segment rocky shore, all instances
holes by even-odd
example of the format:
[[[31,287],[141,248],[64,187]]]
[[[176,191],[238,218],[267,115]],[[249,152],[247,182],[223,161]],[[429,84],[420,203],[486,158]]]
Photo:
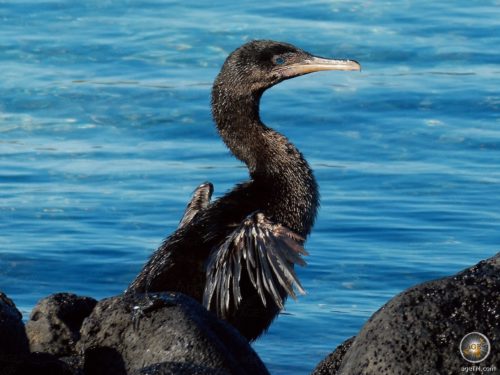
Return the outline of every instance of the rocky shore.
[[[52,375],[149,374],[153,375],[176,374],[268,374],[266,367],[245,339],[230,325],[218,319],[189,297],[176,293],[141,294],[129,296],[121,295],[97,301],[91,298],[67,293],[54,294],[39,301],[25,325],[12,300],[0,291],[0,375],[48,374]],[[491,373],[500,372],[500,253],[493,257],[450,277],[428,282],[412,287],[392,299],[371,317],[356,337],[349,338],[317,366],[313,375],[402,374],[457,374],[472,366],[460,353],[460,341],[468,332],[480,332],[489,339],[489,355],[474,365]]]
[[[256,374],[269,374],[263,363],[244,338],[230,325],[218,319],[189,297],[174,293],[161,293],[152,295],[116,296],[99,301],[66,293],[58,293],[43,299],[35,306],[24,328],[21,315],[11,300],[5,294],[0,294],[0,375],[27,375],[32,374],[63,375],[181,374],[206,374],[210,375],[237,374],[245,375]]]
[[[500,373],[500,252],[497,255],[455,275],[417,285],[399,294],[374,313],[355,338],[348,339],[318,365],[312,375],[397,374],[457,374],[470,372],[466,369],[477,367],[482,369],[481,373]],[[460,352],[460,344],[463,337],[470,332],[480,332],[489,339],[490,353],[483,361],[475,363],[470,362],[463,358]]]

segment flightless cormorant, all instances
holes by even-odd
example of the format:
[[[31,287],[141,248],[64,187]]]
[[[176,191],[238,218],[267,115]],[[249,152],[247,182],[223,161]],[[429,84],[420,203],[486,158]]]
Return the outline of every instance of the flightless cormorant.
[[[212,114],[220,135],[231,152],[248,166],[250,179],[237,185],[225,195],[210,203],[213,188],[211,183],[204,183],[196,189],[177,230],[164,241],[129,287],[127,292],[179,291],[203,303],[205,307],[229,322],[251,341],[266,329],[282,308],[287,296],[296,297],[295,289],[300,293],[304,292],[294,270],[294,264],[305,265],[302,256],[308,254],[302,246],[313,225],[319,203],[317,185],[310,167],[300,152],[286,137],[263,124],[259,115],[259,102],[264,91],[283,80],[322,70],[361,70],[357,61],[319,58],[289,44],[259,39],[245,44],[229,55],[214,83],[212,93]]]

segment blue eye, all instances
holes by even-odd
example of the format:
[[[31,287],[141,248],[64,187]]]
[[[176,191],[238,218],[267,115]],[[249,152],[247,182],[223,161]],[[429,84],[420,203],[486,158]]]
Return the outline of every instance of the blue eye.
[[[275,59],[275,64],[280,65],[284,64],[285,63],[285,59],[281,57],[279,57]]]

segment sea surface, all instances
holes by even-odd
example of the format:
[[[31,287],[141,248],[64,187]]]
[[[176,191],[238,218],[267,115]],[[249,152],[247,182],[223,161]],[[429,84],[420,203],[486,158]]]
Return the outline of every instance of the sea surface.
[[[158,245],[176,226],[195,186],[211,180],[217,197],[248,177],[246,168],[228,152],[215,130],[210,113],[210,87],[227,54],[246,41],[263,38],[290,42],[319,56],[357,59],[363,66],[362,72],[322,72],[287,81],[265,93],[261,108],[263,120],[293,141],[309,161],[318,180],[322,199],[317,222],[307,242],[308,267],[297,270],[308,295],[287,302],[286,310],[253,346],[273,374],[308,374],[327,353],[358,332],[368,318],[394,295],[416,284],[452,274],[500,252],[500,1],[273,1],[80,1],[0,1],[0,289],[13,299],[26,318],[38,299],[62,290],[101,299],[123,291]]]

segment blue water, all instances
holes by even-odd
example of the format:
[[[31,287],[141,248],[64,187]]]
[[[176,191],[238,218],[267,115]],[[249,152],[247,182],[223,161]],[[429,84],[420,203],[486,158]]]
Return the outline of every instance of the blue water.
[[[212,125],[209,108],[210,85],[227,54],[246,40],[261,38],[288,41],[320,56],[353,58],[361,62],[364,72],[323,72],[285,82],[266,93],[261,104],[264,122],[287,135],[302,151],[314,169],[322,196],[322,205],[315,228],[307,243],[308,267],[298,271],[308,295],[292,302],[254,347],[273,374],[306,374],[340,342],[357,333],[369,316],[395,294],[414,284],[452,274],[500,251],[500,1],[306,1],[300,2],[255,0],[251,2],[220,1],[215,5],[192,1],[28,1],[0,1],[0,289],[13,298],[26,317],[38,299],[60,290],[101,298],[122,292],[155,248],[176,226],[192,190],[205,179],[213,182],[218,196],[248,176],[245,168],[228,153]]]

